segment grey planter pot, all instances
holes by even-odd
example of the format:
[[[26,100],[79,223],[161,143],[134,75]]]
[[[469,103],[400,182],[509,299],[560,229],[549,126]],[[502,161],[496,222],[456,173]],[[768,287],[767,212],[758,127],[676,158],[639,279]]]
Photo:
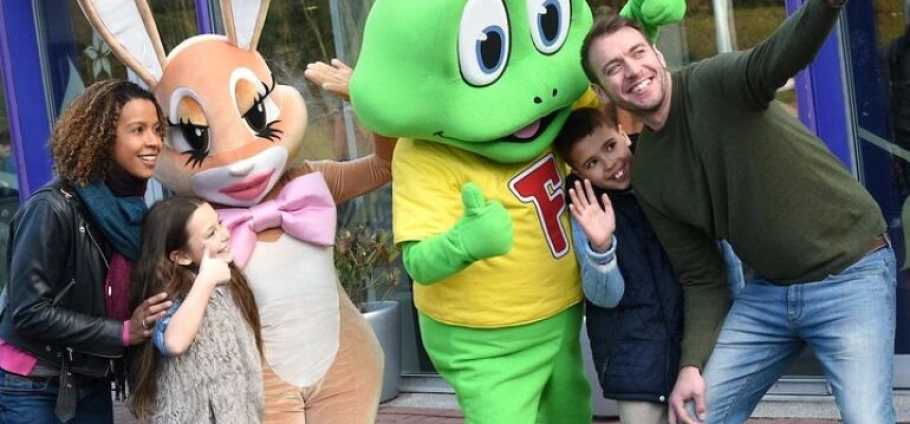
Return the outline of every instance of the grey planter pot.
[[[383,350],[385,358],[385,364],[380,402],[385,402],[398,396],[400,383],[401,353],[401,329],[399,307],[398,301],[376,301],[365,303],[363,315],[373,329]]]

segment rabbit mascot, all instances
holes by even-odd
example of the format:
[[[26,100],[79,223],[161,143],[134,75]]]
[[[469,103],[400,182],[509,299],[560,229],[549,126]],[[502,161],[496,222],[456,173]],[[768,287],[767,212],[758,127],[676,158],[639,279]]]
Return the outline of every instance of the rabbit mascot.
[[[226,35],[198,35],[185,40],[165,56],[153,17],[145,0],[78,0],[87,18],[121,61],[153,90],[169,122],[165,146],[156,166],[156,178],[175,193],[199,196],[215,205],[225,225],[231,230],[235,263],[243,270],[253,291],[261,318],[264,353],[265,423],[371,423],[375,421],[383,369],[383,353],[372,330],[339,285],[333,261],[337,204],[377,188],[390,181],[393,144],[388,140],[376,141],[373,155],[349,162],[318,161],[290,167],[302,143],[307,126],[307,113],[303,98],[293,87],[278,85],[256,47],[268,9],[269,1],[220,1]]]
[[[351,101],[359,118],[373,131],[400,136],[393,162],[393,231],[406,268],[415,281],[414,294],[424,344],[438,372],[454,387],[467,423],[591,423],[590,387],[584,372],[579,336],[583,313],[579,271],[573,252],[564,191],[565,166],[549,148],[572,108],[589,86],[580,64],[579,50],[593,20],[585,0],[377,0],[369,14],[361,54],[350,84]],[[632,0],[624,12],[657,25],[680,19],[686,5],[680,0]]]

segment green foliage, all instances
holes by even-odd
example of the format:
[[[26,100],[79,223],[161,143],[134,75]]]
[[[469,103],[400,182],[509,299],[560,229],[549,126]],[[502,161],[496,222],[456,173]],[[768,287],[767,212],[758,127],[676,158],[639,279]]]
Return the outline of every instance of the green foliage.
[[[362,311],[364,303],[372,297],[376,299],[385,299],[394,292],[400,279],[400,270],[395,261],[399,255],[398,250],[394,247],[391,234],[388,230],[375,228],[366,224],[358,224],[347,228],[341,228],[338,233],[335,245],[335,264],[340,282],[354,304]]]

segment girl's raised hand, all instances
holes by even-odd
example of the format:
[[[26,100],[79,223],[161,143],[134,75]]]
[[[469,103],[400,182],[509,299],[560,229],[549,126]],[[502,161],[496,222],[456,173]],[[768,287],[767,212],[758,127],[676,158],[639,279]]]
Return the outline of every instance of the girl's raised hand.
[[[209,247],[205,245],[196,281],[206,282],[215,286],[226,284],[231,278],[231,271],[227,261],[217,257],[210,255]]]
[[[590,246],[595,252],[602,253],[607,251],[611,247],[613,233],[615,229],[615,217],[610,200],[606,194],[602,195],[603,209],[599,204],[589,179],[584,179],[584,189],[579,181],[575,181],[574,188],[569,188],[569,194],[572,202],[569,206],[571,214],[587,235]]]

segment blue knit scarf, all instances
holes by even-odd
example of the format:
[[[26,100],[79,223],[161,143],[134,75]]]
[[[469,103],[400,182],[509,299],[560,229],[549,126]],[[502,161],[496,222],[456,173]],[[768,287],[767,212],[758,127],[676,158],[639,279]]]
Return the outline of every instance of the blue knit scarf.
[[[140,224],[147,210],[144,200],[141,196],[132,196],[116,197],[106,184],[99,182],[94,182],[85,187],[73,183],[75,190],[104,234],[107,239],[119,253],[132,261],[138,257],[141,233]]]

